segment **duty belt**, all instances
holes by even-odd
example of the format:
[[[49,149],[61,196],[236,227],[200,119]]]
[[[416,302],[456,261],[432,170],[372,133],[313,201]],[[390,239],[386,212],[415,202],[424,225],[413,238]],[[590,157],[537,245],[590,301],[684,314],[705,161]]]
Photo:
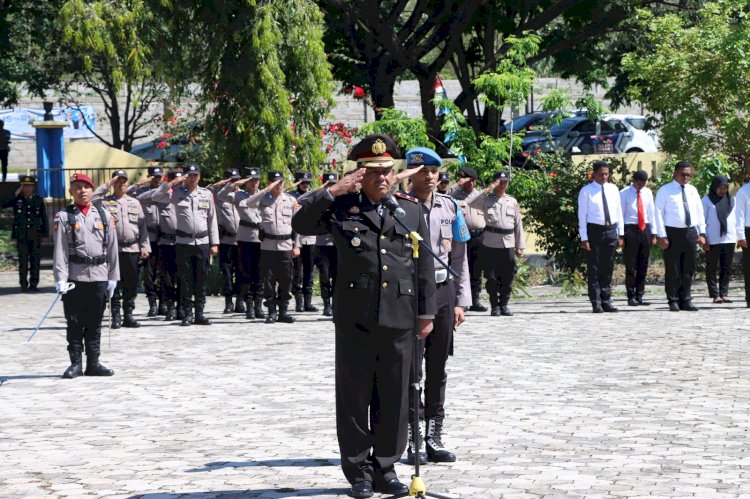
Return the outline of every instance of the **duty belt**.
[[[508,229],[498,228],[487,226],[484,230],[494,233],[501,234],[505,235],[514,234],[514,229]]]
[[[134,239],[130,240],[125,240],[119,241],[118,239],[118,246],[121,247],[127,247],[132,245],[138,242],[138,239]]]
[[[196,233],[188,233],[180,230],[176,230],[176,235],[180,237],[196,239],[200,239],[205,237],[209,235],[209,231],[207,230]]]
[[[148,226],[147,229],[148,232],[158,233],[159,229],[160,228],[156,225],[152,226]]]
[[[172,234],[164,232],[160,232],[159,234],[160,238],[163,238],[170,241],[174,241],[176,237],[175,234]]]
[[[243,220],[239,220],[241,221],[239,222],[241,226],[251,228],[258,229],[260,228],[260,224],[255,222],[251,222]]]
[[[75,254],[69,256],[69,261],[73,263],[79,264],[94,265],[103,265],[106,261],[106,256],[102,255],[94,257],[86,256],[82,256]]]
[[[228,230],[221,226],[219,227],[220,235],[221,236],[230,237],[234,237],[238,234],[236,232],[232,232]]]
[[[291,239],[294,237],[294,233],[279,235],[265,233],[261,228],[260,234],[260,238],[261,240],[265,239],[276,240],[286,240]]]
[[[469,233],[471,237],[477,237],[483,234],[483,233],[485,229],[476,229],[472,230],[469,230]]]

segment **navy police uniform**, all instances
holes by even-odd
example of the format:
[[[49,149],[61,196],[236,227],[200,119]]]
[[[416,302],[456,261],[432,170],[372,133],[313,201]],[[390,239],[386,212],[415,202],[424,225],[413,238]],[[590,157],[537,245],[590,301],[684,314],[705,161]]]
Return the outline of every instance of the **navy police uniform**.
[[[292,291],[295,298],[295,308],[296,312],[315,312],[319,310],[312,303],[314,258],[315,254],[316,236],[307,236],[305,237],[300,237],[300,255],[293,260],[293,272]],[[292,191],[291,195],[298,199],[309,191],[312,179],[311,173],[307,171],[299,171],[295,173],[295,180],[299,183],[296,190]]]

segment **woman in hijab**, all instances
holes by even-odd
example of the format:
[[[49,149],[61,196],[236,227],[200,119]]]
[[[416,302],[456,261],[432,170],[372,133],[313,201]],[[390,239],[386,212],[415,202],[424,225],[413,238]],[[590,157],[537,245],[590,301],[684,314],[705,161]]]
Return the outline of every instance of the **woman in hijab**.
[[[736,234],[735,201],[734,197],[729,194],[729,179],[725,176],[717,175],[712,178],[712,183],[708,193],[702,200],[706,223],[706,243],[703,247],[707,254],[707,280],[709,295],[715,303],[732,303],[727,297],[729,284],[730,274],[734,251],[737,240]],[[717,284],[717,269],[719,276]]]

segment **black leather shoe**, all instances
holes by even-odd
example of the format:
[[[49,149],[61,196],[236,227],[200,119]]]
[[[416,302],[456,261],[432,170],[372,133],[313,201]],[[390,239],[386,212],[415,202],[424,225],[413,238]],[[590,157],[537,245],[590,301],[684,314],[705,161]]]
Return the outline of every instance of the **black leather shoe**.
[[[513,314],[509,309],[507,306],[501,306],[500,309],[500,315],[505,316],[513,316]]]
[[[356,482],[351,488],[350,496],[356,498],[368,498],[373,496],[374,492],[372,483],[368,481]]]
[[[117,314],[112,316],[111,327],[113,329],[120,329],[122,326],[122,319],[120,314]]]
[[[408,486],[399,481],[397,478],[394,478],[389,480],[381,482],[376,482],[375,490],[380,493],[396,495],[408,493],[409,489]]]
[[[644,300],[643,297],[639,297],[638,296],[637,301],[640,306],[647,306],[651,305],[651,303]]]
[[[500,316],[501,314],[501,309],[498,305],[497,307],[492,307],[492,309],[490,313],[491,316]]]
[[[592,304],[592,309],[593,313],[603,313],[604,311],[602,307],[598,304]]]
[[[628,306],[638,306],[640,305],[639,301],[635,298],[629,298],[627,304],[628,302]]]
[[[71,379],[83,375],[82,364],[80,363],[74,363],[69,366],[63,374],[62,377],[64,379]]]
[[[697,311],[700,309],[694,305],[691,301],[689,301],[679,306],[680,310],[687,311]]]
[[[193,323],[193,318],[192,314],[185,314],[182,320],[180,325],[183,326],[191,326]]]
[[[140,327],[140,323],[134,319],[133,315],[126,314],[124,320],[122,324],[123,327],[128,328],[138,328]]]
[[[611,302],[606,301],[608,302],[603,302],[601,306],[604,312],[613,313],[619,312],[618,311],[618,309],[611,304]]]
[[[488,308],[482,304],[478,302],[469,307],[469,311],[478,312],[484,312],[488,311]]]
[[[86,371],[83,373],[87,376],[114,376],[114,371],[103,366],[98,361],[94,363],[87,363]]]
[[[240,313],[245,314],[247,311],[246,305],[242,298],[238,296],[236,302],[234,309],[234,313]]]
[[[202,314],[198,314],[195,319],[194,324],[198,325],[202,325],[206,326],[211,325],[211,321],[204,315]]]
[[[670,302],[669,305],[669,311],[674,312],[679,312],[680,310],[680,309],[679,305],[675,302]]]

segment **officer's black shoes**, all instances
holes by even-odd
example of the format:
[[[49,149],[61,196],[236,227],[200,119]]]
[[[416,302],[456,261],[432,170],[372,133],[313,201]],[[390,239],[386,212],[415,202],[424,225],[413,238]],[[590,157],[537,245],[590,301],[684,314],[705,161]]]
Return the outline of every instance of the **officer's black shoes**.
[[[124,320],[122,324],[123,327],[128,328],[138,328],[140,327],[140,323],[134,319],[134,317],[130,314],[125,314]]]
[[[256,319],[263,319],[265,318],[265,314],[263,308],[262,297],[258,297],[254,299],[254,314]],[[250,306],[248,303],[248,310]]]
[[[31,285],[28,290],[30,292],[35,293],[40,291],[37,286],[38,285]]]
[[[312,301],[312,295],[305,295],[304,298],[304,311],[307,312],[317,312],[318,308],[311,303]]]
[[[288,303],[285,302],[279,305],[279,313],[277,318],[278,322],[287,323],[295,323],[295,318],[288,314]]]
[[[246,305],[242,298],[238,296],[236,300],[236,303],[234,309],[234,313],[246,313],[247,309],[246,310]]]
[[[628,306],[638,306],[640,305],[639,301],[635,298],[629,298],[627,304],[628,302]]]
[[[442,438],[443,420],[436,418],[427,420],[427,429],[425,439],[426,448],[428,461],[433,462],[456,462],[456,455],[445,449],[442,443]]]
[[[115,312],[112,316],[111,328],[114,329],[118,329],[122,327],[122,319],[120,314]]]
[[[408,434],[407,457],[406,462],[410,465],[414,465],[416,456],[417,455],[416,448],[415,435],[413,429],[413,425],[409,423],[408,428]],[[420,434],[420,440],[419,463],[421,465],[427,464],[427,458],[426,454],[422,451],[424,443],[423,439]]]
[[[204,315],[201,313],[197,313],[195,319],[194,324],[198,325],[202,325],[206,326],[211,325],[211,321]]]
[[[640,306],[650,306],[651,304],[651,303],[644,300],[642,296],[638,297],[637,296],[637,301]]]
[[[604,311],[601,305],[596,303],[592,303],[592,309],[593,313],[603,313]]]
[[[497,306],[493,306],[491,311],[490,314],[492,316],[500,316],[501,314],[501,307]]]
[[[324,305],[322,315],[327,317],[331,317],[333,315],[332,313],[331,300],[329,299],[324,299],[323,302]]]
[[[374,493],[373,486],[371,482],[366,480],[364,481],[358,482],[351,486],[350,496],[354,498],[367,498],[372,497]]]
[[[513,313],[511,312],[507,306],[501,306],[500,309],[500,315],[505,316],[513,316]]]
[[[618,312],[618,309],[612,305],[613,304],[609,301],[604,301],[606,302],[602,302],[601,307],[602,308],[604,312],[610,313],[614,313]]]
[[[105,367],[98,362],[98,360],[89,360],[87,357],[87,364],[86,369],[84,373],[87,376],[114,376],[114,371]]]
[[[193,323],[193,318],[192,314],[188,313],[184,313],[183,316],[180,326],[191,326]]]
[[[255,318],[255,312],[253,308],[253,303],[250,299],[245,302],[245,311],[244,309],[245,317],[246,319],[251,320]]]
[[[160,314],[159,313],[158,307],[157,305],[157,301],[155,297],[149,297],[148,301],[149,303],[149,309],[147,315],[149,317],[155,317]]]
[[[26,285],[21,285],[21,292],[24,293],[28,292],[28,286]]]
[[[397,477],[389,480],[380,480],[376,479],[375,484],[375,491],[386,494],[397,495],[405,494],[409,492],[408,486],[399,481]]]
[[[268,324],[272,324],[276,322],[278,317],[277,315],[276,306],[274,305],[270,305],[269,303],[268,308],[268,313],[266,317],[265,323]]]
[[[298,312],[304,312],[305,310],[303,299],[302,295],[295,295],[295,311]]]
[[[163,316],[167,314],[168,306],[164,301],[160,301],[158,308],[158,315],[159,315]]]
[[[65,371],[62,376],[63,379],[71,379],[83,375],[82,364],[82,354],[79,352],[69,352],[69,356],[71,361],[71,365]]]
[[[175,304],[172,302],[167,302],[166,307],[165,317],[164,321],[171,321],[175,320],[176,316]]]
[[[677,302],[669,302],[669,311],[675,312],[679,312],[680,311],[680,307]]]
[[[231,296],[225,296],[225,307],[223,311],[224,314],[232,314],[234,311],[234,304]]]
[[[692,301],[687,301],[679,306],[680,310],[687,311],[697,311],[700,309],[692,303]]]
[[[480,302],[477,301],[469,307],[469,311],[476,312],[484,312],[488,311],[488,308]]]

